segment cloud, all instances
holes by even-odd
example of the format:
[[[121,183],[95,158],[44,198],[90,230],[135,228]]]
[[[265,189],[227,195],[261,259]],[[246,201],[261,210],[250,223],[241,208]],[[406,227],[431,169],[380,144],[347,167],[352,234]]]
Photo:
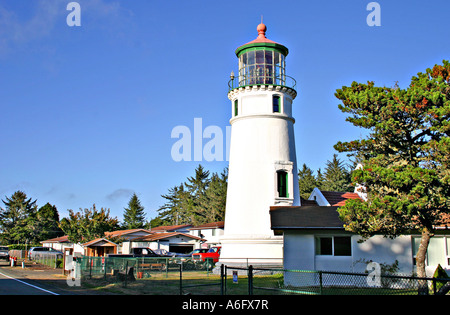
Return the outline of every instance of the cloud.
[[[134,192],[133,190],[127,189],[118,189],[106,196],[107,199],[111,201],[115,201],[119,199],[126,198],[130,198]]]
[[[0,3],[0,54],[10,52],[18,45],[22,45],[43,39],[53,34],[54,30],[58,25],[62,25],[66,26],[66,17],[70,12],[66,10],[69,0],[35,0],[22,4],[12,5],[12,8]],[[95,25],[106,24],[110,26],[121,24],[121,22],[127,22],[132,13],[121,8],[119,1],[93,0],[84,1],[80,0],[78,2],[81,7],[82,25],[85,17],[92,21],[95,21]],[[109,28],[99,27],[105,30]]]

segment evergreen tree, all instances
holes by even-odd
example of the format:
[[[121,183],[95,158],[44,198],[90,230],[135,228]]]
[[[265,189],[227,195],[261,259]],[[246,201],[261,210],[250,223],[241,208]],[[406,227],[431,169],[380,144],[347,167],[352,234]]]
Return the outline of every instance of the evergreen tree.
[[[322,170],[319,168],[317,172],[316,179],[316,184],[318,189],[323,190],[323,188],[325,184],[326,180],[323,174],[322,175]]]
[[[159,214],[158,216],[163,224],[161,225],[171,225],[186,224],[190,224],[190,217],[189,213],[192,208],[192,202],[190,199],[190,194],[184,188],[184,183],[169,189],[169,193],[161,196],[167,201],[164,205],[158,209]]]
[[[197,206],[198,216],[202,218],[197,220],[196,225],[220,221],[224,220],[226,201],[227,189],[228,169],[225,169],[220,176],[217,173],[213,173],[210,180],[209,185]]]
[[[37,209],[36,200],[32,201],[32,198],[27,198],[26,194],[21,191],[16,191],[10,198],[6,197],[6,201],[2,200],[6,208],[0,208],[0,236],[3,243],[22,242],[34,242],[38,241],[38,230],[36,226],[36,213]]]
[[[134,229],[143,228],[145,225],[145,215],[144,208],[141,204],[136,194],[134,193],[130,200],[128,204],[128,208],[125,208],[124,215],[123,214],[124,219],[123,228],[126,229]]]
[[[55,238],[63,235],[63,233],[59,226],[59,214],[57,210],[56,206],[47,203],[37,211],[37,223],[39,227],[39,240],[43,240]]]
[[[322,185],[321,189],[325,191],[334,191],[345,192],[352,191],[351,183],[350,174],[346,169],[343,162],[338,157],[335,153],[331,161],[327,160],[324,176],[325,180]]]
[[[197,225],[217,221],[221,221],[224,217],[226,198],[228,171],[226,168],[220,175],[214,173],[210,178],[210,172],[205,170],[200,164],[195,171],[195,175],[187,178],[186,182],[169,189],[168,194],[162,196],[166,201],[164,205],[157,210],[159,214],[157,218],[151,220],[150,225],[155,226],[160,224],[164,225],[187,224]]]
[[[419,277],[426,277],[425,262],[428,245],[435,232],[435,227],[441,225],[450,212],[450,133],[449,129],[450,109],[450,63],[444,60],[442,65],[437,65],[413,77],[409,86],[404,89],[397,87],[376,87],[374,82],[362,83],[353,82],[350,87],[343,87],[336,91],[336,97],[343,102],[339,107],[342,112],[350,114],[346,120],[356,126],[365,128],[370,132],[367,138],[348,142],[339,142],[334,147],[341,152],[349,152],[362,160],[363,168],[352,172],[354,183],[364,183],[367,193],[367,203],[360,200],[349,200],[339,210],[341,220],[345,222],[346,229],[366,237],[378,234],[393,237],[417,231],[421,233],[421,242],[416,255],[417,272]],[[422,282],[420,292],[425,294],[428,290],[426,282]]]
[[[301,198],[306,199],[308,199],[311,193],[316,186],[317,188],[317,181],[314,175],[312,170],[304,164],[301,170],[299,170],[298,175],[299,189]]]

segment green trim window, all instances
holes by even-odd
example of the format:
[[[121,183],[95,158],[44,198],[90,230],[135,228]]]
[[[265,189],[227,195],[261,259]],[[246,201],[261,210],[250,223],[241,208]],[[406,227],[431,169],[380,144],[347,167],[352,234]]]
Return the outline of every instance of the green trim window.
[[[239,110],[238,102],[237,98],[234,102],[234,116],[238,116]]]
[[[289,197],[288,190],[288,174],[286,171],[280,170],[281,171],[277,171],[277,185],[278,197],[283,198],[287,198]]]
[[[315,251],[316,255],[340,256],[351,256],[351,236],[327,236],[325,237],[315,237]]]
[[[281,111],[281,97],[278,95],[274,95],[273,98],[273,103],[272,101],[273,107],[273,113],[280,113]]]

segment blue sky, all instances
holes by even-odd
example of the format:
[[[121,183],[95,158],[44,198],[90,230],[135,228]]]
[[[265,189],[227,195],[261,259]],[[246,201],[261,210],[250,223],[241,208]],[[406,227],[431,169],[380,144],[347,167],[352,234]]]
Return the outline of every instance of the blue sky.
[[[81,27],[69,27],[66,22],[68,0],[0,0],[0,198],[4,200],[18,190],[23,190],[41,206],[48,202],[57,206],[61,218],[67,215],[67,209],[91,208],[93,204],[110,209],[112,215],[120,219],[132,193],[136,192],[146,210],[148,219],[156,217],[156,210],[165,202],[160,196],[192,175],[199,162],[212,172],[221,172],[227,165],[226,161],[175,162],[171,156],[171,149],[176,140],[171,138],[172,129],[183,124],[193,131],[194,118],[202,118],[203,129],[212,124],[226,130],[232,110],[226,94],[230,71],[237,73],[236,48],[256,38],[256,28],[263,14],[267,37],[288,47],[287,74],[297,79],[298,96],[294,103],[296,147],[299,167],[305,163],[314,170],[322,168],[335,152],[333,146],[336,142],[358,138],[364,135],[364,131],[351,126],[336,106],[340,103],[334,96],[335,90],[354,81],[363,82],[373,80],[378,85],[393,86],[396,81],[405,88],[413,75],[449,58],[450,47],[448,21],[450,3],[446,0],[418,1],[377,1],[381,8],[381,26],[369,27],[366,22],[368,0],[286,1],[221,1],[79,0],[81,11]]]

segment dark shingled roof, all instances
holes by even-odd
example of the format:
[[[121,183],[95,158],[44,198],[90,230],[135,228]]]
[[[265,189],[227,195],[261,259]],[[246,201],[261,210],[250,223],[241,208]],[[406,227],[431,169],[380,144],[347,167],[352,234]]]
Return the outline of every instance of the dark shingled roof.
[[[270,207],[271,225],[272,229],[276,230],[293,229],[343,229],[343,223],[340,219],[337,211],[338,207],[336,206],[302,206],[298,207],[292,206],[285,207],[279,206]]]

